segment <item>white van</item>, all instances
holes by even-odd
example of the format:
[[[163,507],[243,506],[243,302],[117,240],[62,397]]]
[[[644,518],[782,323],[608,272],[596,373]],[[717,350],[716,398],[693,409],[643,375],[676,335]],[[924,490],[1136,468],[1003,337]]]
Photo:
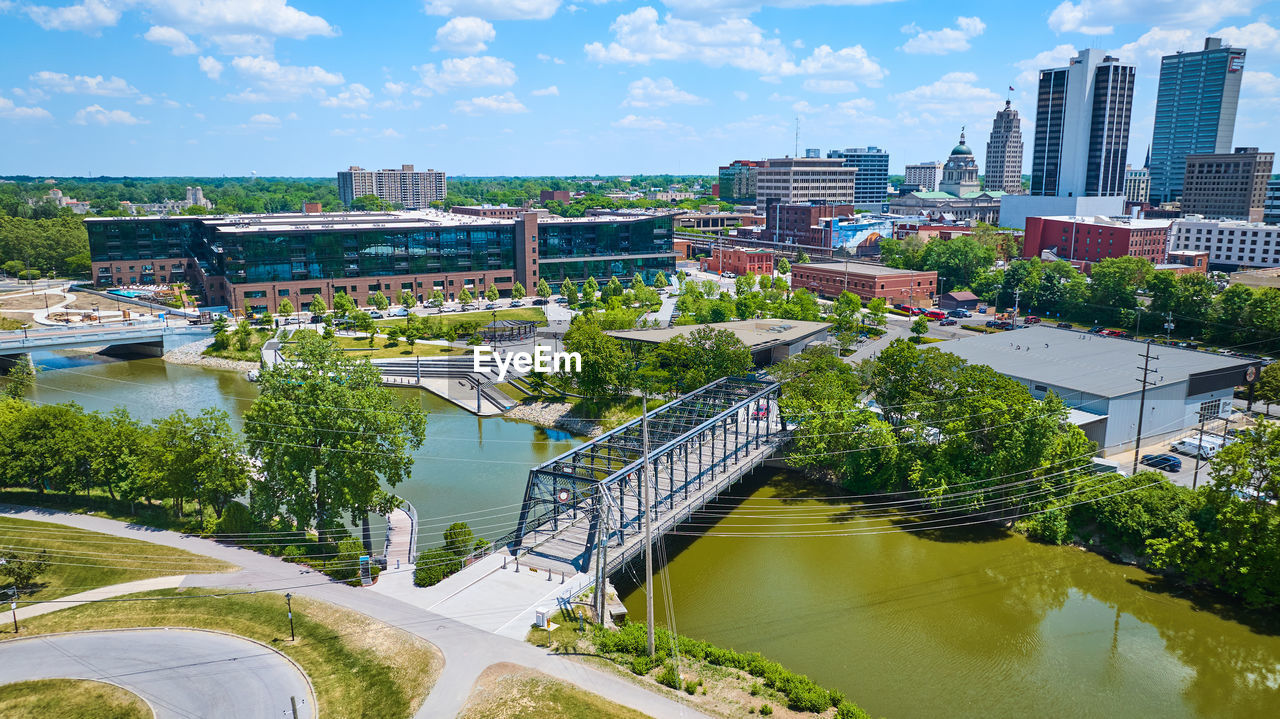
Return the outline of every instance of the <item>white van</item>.
[[[1188,438],[1176,442],[1170,447],[1173,451],[1193,457],[1198,457],[1202,459],[1207,459],[1215,455],[1221,446],[1213,443],[1207,440],[1202,444],[1198,439]]]

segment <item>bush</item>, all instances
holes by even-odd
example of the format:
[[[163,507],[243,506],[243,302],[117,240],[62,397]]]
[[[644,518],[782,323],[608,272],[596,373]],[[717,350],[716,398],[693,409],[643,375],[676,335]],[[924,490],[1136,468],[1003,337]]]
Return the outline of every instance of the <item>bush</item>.
[[[296,545],[287,545],[282,552],[282,557],[286,562],[300,563],[305,562],[307,556],[306,551],[302,546]]]
[[[257,526],[248,507],[237,501],[231,501],[224,509],[220,518],[217,523],[217,533],[243,535],[257,530]]]
[[[836,719],[871,719],[871,716],[865,711],[856,705],[846,701],[839,704],[835,715]]]
[[[694,695],[702,684],[702,680],[689,680],[685,682],[684,687],[686,694],[690,695]]]
[[[1069,539],[1071,533],[1068,524],[1066,511],[1055,508],[1022,520],[1018,521],[1015,526],[1017,530],[1022,532],[1031,539],[1049,544],[1062,545]]]
[[[759,710],[759,714],[763,716],[769,716],[774,712],[770,704],[763,704]]]
[[[642,676],[646,674],[653,668],[654,664],[653,659],[645,655],[639,655],[632,658],[629,667],[634,674]]]
[[[670,688],[678,690],[681,689],[682,681],[678,671],[673,663],[667,663],[664,668],[658,675],[656,679],[659,683]]]
[[[414,572],[414,585],[421,587],[433,586],[462,568],[460,559],[454,555],[440,548],[433,548],[421,552],[418,556]]]

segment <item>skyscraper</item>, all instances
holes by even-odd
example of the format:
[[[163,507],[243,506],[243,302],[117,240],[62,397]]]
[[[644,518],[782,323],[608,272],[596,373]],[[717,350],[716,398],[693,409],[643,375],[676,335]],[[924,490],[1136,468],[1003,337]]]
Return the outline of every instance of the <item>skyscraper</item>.
[[[1173,201],[1182,195],[1186,156],[1191,154],[1230,153],[1246,50],[1242,48],[1224,47],[1220,38],[1205,38],[1203,51],[1179,53],[1162,57],[1151,154],[1151,198],[1153,202]]]
[[[429,206],[432,201],[445,199],[447,182],[445,172],[435,170],[415,171],[414,165],[402,165],[401,170],[389,169],[371,171],[355,166],[337,173],[339,199],[349,208],[355,198],[373,194],[385,202],[401,205],[406,209],[421,209]]]
[[[985,190],[1019,194],[1023,192],[1022,177],[1023,144],[1019,116],[1017,111],[1011,108],[1011,101],[1007,100],[1004,109],[997,112],[993,124],[993,128],[988,139],[986,158],[986,169],[983,186]]]
[[[843,150],[832,150],[827,153],[827,158],[841,158],[845,167],[857,168],[856,185],[854,204],[861,208],[878,212],[886,199],[888,190],[889,164],[889,152],[874,146],[856,148],[847,148]]]
[[[1068,67],[1040,71],[1031,181],[1031,195],[1070,197],[1118,196],[1123,194],[1135,69],[1096,49],[1085,49],[1072,59]]]

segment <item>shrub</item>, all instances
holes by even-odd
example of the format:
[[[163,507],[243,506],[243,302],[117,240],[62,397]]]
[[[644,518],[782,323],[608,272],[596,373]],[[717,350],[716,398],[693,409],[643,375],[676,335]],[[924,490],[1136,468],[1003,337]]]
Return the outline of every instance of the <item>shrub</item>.
[[[839,704],[835,715],[836,719],[871,719],[871,716],[865,711],[856,705],[846,701]]]
[[[1064,544],[1069,538],[1071,533],[1067,520],[1067,512],[1056,508],[1019,521],[1015,525],[1017,529],[1033,540],[1056,545]]]
[[[682,681],[678,671],[673,663],[667,663],[664,668],[658,675],[656,679],[659,683],[670,688],[678,690],[681,689]]]
[[[282,552],[282,557],[286,562],[299,563],[304,562],[306,558],[306,550],[302,547],[298,545],[287,545]]]
[[[645,655],[640,655],[632,658],[629,667],[634,674],[643,676],[649,672],[654,666],[652,659]]]
[[[759,710],[760,715],[765,716],[769,716],[774,712],[770,704],[763,704]]]
[[[237,501],[231,501],[224,509],[221,517],[217,523],[217,532],[223,534],[230,534],[243,535],[255,531],[257,526],[248,507]]]
[[[749,694],[752,696],[758,696],[763,690],[763,688],[759,682],[752,682],[749,688]]]
[[[454,555],[440,548],[433,548],[421,552],[418,556],[414,572],[414,582],[415,586],[423,587],[432,586],[461,569],[461,561]]]

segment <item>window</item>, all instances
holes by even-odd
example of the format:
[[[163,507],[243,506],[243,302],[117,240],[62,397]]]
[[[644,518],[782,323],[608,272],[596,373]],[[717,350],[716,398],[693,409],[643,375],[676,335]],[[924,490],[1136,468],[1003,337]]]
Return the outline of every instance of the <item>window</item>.
[[[1210,418],[1216,417],[1220,414],[1222,401],[1218,398],[1200,403],[1199,415],[1203,417]]]
[[[277,292],[278,297],[289,297],[291,293],[289,289],[278,289]]]
[[[306,287],[299,290],[299,295],[317,295],[321,294],[321,288],[317,287]]]
[[[252,291],[246,291],[244,294],[244,298],[249,299],[266,298],[266,290],[254,290]]]

